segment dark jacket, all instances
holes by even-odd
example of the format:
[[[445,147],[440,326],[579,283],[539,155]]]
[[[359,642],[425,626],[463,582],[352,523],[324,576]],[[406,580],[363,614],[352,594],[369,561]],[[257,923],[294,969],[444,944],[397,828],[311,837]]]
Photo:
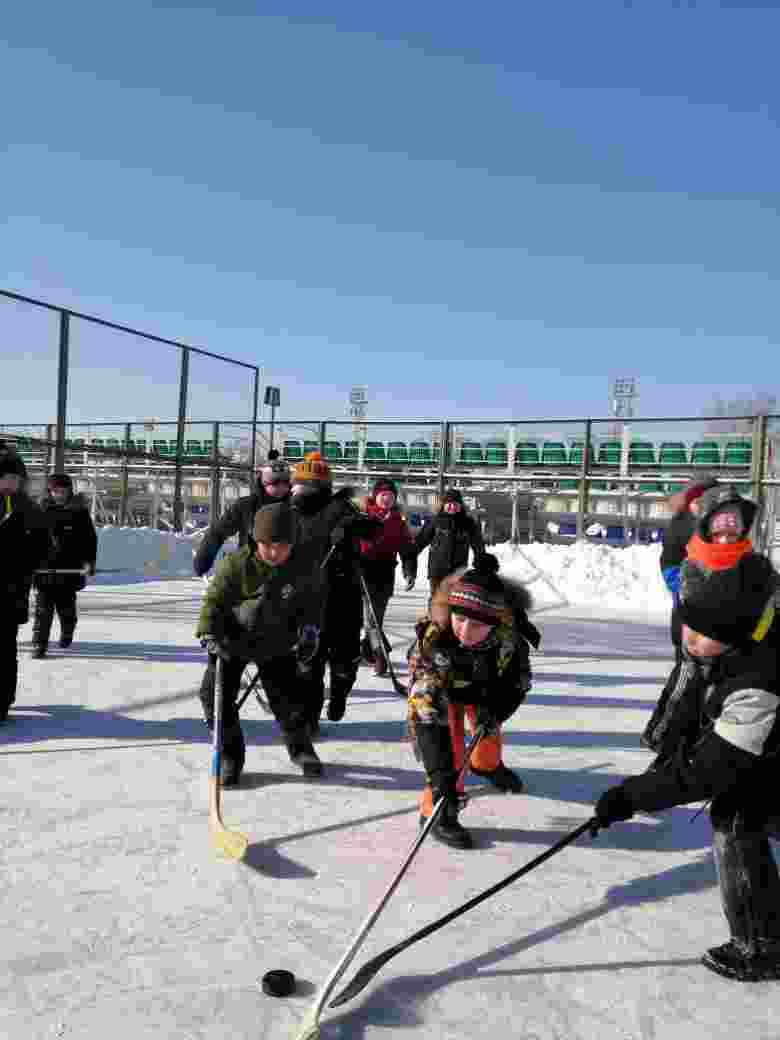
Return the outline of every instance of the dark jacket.
[[[3,561],[2,580],[4,611],[10,607],[10,615],[18,625],[28,622],[29,596],[33,571],[44,563],[48,549],[48,537],[42,510],[23,492],[11,495],[0,495],[0,557]]]
[[[285,565],[273,567],[257,559],[254,547],[246,546],[220,560],[203,600],[196,633],[198,637],[212,635],[234,657],[249,660],[262,661],[291,654],[303,624],[320,625],[321,585],[320,568],[308,548],[296,545]]]
[[[429,545],[428,579],[440,580],[459,568],[468,565],[469,547],[476,556],[484,552],[484,543],[478,522],[463,509],[457,514],[448,514],[441,511],[428,520],[415,540],[415,549],[418,554]]]
[[[661,553],[659,563],[662,575],[670,591],[676,599],[679,586],[679,580],[680,568],[687,555],[687,545],[696,528],[696,517],[686,507],[673,515],[664,533]]]
[[[778,789],[780,736],[780,679],[776,627],[759,643],[735,648],[714,659],[705,667],[689,658],[685,658],[687,682],[669,707],[670,714],[662,734],[661,755],[646,773],[627,779],[621,785],[636,811],[654,811],[681,804],[712,799],[727,792],[733,792],[751,802],[769,796],[772,811],[780,810]]]
[[[96,563],[98,540],[86,501],[81,494],[71,494],[63,504],[57,504],[49,494],[41,500],[41,507],[48,535],[49,545],[46,558],[40,567],[58,569],[81,569],[88,567],[93,570]],[[38,575],[34,580],[37,587],[54,585],[84,587],[86,580],[76,575]]]
[[[255,544],[252,535],[255,514],[261,507],[283,500],[268,496],[260,484],[256,483],[253,492],[248,496],[241,497],[208,527],[194,557],[193,565],[195,574],[201,576],[210,570],[222,546],[230,538],[238,534],[239,548]]]

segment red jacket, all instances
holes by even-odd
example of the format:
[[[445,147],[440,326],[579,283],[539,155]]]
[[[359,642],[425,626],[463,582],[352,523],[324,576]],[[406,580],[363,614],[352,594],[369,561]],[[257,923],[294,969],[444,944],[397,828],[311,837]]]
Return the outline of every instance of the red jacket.
[[[393,507],[388,513],[379,509],[373,497],[369,497],[361,502],[361,509],[371,517],[382,521],[383,529],[373,540],[360,540],[361,557],[367,561],[392,563],[396,563],[396,554],[400,554],[402,559],[416,556],[414,549],[414,541],[404,516],[397,507]]]

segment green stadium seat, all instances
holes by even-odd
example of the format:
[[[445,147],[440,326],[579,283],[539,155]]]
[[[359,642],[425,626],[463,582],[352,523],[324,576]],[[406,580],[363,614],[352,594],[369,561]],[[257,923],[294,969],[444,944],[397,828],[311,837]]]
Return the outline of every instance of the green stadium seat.
[[[685,483],[672,482],[666,484],[666,493],[670,495],[679,493],[686,487]]]
[[[569,464],[576,464],[581,465],[583,460],[584,440],[578,440],[572,441],[569,450],[569,455],[568,460]],[[596,457],[593,445],[590,444],[589,459],[591,462],[595,461]]]
[[[201,442],[201,440],[187,439],[185,445],[184,453],[188,456],[195,456],[199,457],[204,454]]]
[[[433,461],[433,454],[431,445],[427,441],[418,440],[410,443],[409,448],[409,459],[412,464],[431,464]]]
[[[656,461],[654,445],[650,442],[642,441],[631,441],[629,448],[629,465],[654,465]]]
[[[701,441],[693,444],[691,454],[691,464],[708,466],[715,465],[720,465],[720,450],[716,441]]]
[[[379,441],[366,441],[366,447],[364,461],[369,462],[386,462],[386,452],[384,443]]]
[[[612,440],[603,442],[599,445],[597,462],[601,464],[619,465],[621,460],[621,442],[616,440]]]
[[[554,442],[544,442],[542,447],[541,460],[541,465],[567,465],[567,455],[565,445],[561,442]]]
[[[168,456],[176,457],[178,445],[178,440],[175,438],[168,440]]]
[[[489,465],[499,465],[506,466],[508,462],[508,447],[507,442],[499,440],[491,440],[486,442],[485,447],[485,462]]]
[[[655,482],[640,482],[638,488],[641,493],[646,493],[661,494],[665,493],[664,483]]]
[[[516,444],[515,453],[515,463],[521,465],[539,465],[539,450],[538,443],[531,441],[521,441]]]
[[[687,452],[686,448],[683,442],[664,442],[660,444],[659,455],[659,463],[662,465],[684,465],[688,463]]]
[[[331,461],[342,461],[342,451],[340,442],[333,440],[326,440],[324,443],[324,459]]]
[[[110,448],[116,450],[120,450],[121,446],[119,439],[115,438],[107,438],[105,443],[107,448]]]
[[[213,440],[203,440],[203,454],[209,457],[213,456],[214,444]]]
[[[484,461],[483,450],[480,442],[471,440],[467,441],[463,440],[458,452],[458,464],[480,464]]]
[[[154,439],[152,443],[152,452],[159,455],[168,455],[168,441],[161,439]]]
[[[608,490],[608,486],[607,482],[601,481],[592,481],[589,486],[591,492],[606,491]]]
[[[739,494],[744,496],[751,497],[753,493],[753,487],[751,483],[739,483],[735,485],[736,489]]]
[[[359,442],[356,440],[349,440],[344,442],[343,460],[346,462],[357,462],[359,459]]]
[[[395,441],[391,441],[388,445],[388,462],[400,464],[405,464],[409,462],[409,450],[405,442]]]
[[[103,448],[105,445],[104,439],[100,438],[92,438],[90,442],[91,447],[99,448]]]
[[[723,459],[724,465],[749,466],[752,462],[752,445],[750,440],[735,441],[727,442],[725,446]]]
[[[300,440],[294,439],[287,439],[283,441],[282,453],[283,457],[288,460],[299,460],[303,458],[303,449]]]
[[[571,480],[568,479],[564,480],[560,480],[558,483],[559,490],[566,491],[577,491],[579,486],[579,482],[573,479]]]

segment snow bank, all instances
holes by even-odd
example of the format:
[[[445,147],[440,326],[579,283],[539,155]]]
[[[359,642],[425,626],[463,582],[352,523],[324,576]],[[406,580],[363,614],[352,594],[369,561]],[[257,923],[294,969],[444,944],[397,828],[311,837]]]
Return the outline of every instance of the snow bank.
[[[202,536],[198,534],[179,534],[160,531],[146,527],[126,527],[106,526],[97,528],[98,538],[97,568],[99,572],[150,577],[193,577],[193,552]]]
[[[659,544],[619,548],[589,543],[562,545],[535,543],[520,546],[504,543],[489,548],[499,558],[502,574],[528,584],[536,606],[567,605],[625,609],[632,612],[667,613],[671,605],[671,597],[660,574],[659,561],[661,548]],[[428,549],[418,559],[418,583],[424,583],[427,575]],[[400,567],[396,573],[399,585],[403,585]]]

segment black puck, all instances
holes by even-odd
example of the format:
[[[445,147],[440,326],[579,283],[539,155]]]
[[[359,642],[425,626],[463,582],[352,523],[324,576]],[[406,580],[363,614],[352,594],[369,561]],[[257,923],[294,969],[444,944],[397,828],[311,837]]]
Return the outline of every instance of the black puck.
[[[296,986],[296,982],[295,977],[292,972],[280,969],[268,971],[262,978],[262,989],[265,994],[277,997],[285,997],[290,995],[295,992]]]

